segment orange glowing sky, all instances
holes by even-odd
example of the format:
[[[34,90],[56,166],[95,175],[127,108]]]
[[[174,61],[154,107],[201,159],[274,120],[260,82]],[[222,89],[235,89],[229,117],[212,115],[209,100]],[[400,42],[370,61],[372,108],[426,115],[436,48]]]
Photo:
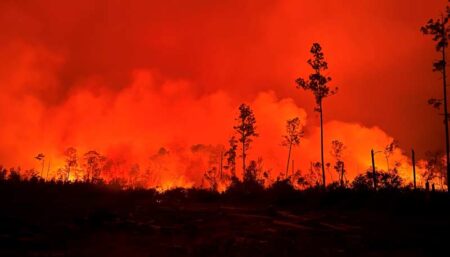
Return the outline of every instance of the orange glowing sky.
[[[440,75],[432,72],[432,61],[438,58],[431,39],[422,35],[419,29],[429,18],[438,16],[445,8],[446,0],[352,0],[346,1],[288,0],[222,1],[200,0],[187,1],[109,0],[25,1],[3,0],[0,4],[0,164],[11,166],[21,165],[31,167],[36,164],[32,157],[39,152],[44,152],[57,163],[63,149],[73,145],[81,150],[96,149],[110,156],[122,156],[144,165],[160,147],[166,147],[174,154],[167,170],[178,175],[180,180],[197,181],[201,176],[190,148],[194,144],[216,145],[225,144],[231,135],[237,108],[241,102],[247,102],[254,108],[260,134],[252,150],[253,158],[261,156],[270,168],[278,170],[285,165],[285,150],[280,146],[285,120],[297,116],[307,119],[306,137],[294,154],[302,169],[307,169],[309,161],[319,161],[317,115],[313,112],[314,100],[310,93],[295,89],[295,79],[310,72],[306,62],[312,42],[320,42],[328,60],[333,83],[341,89],[338,94],[326,99],[324,110],[326,144],[336,137],[348,146],[347,159],[353,172],[364,170],[369,162],[371,148],[381,148],[395,137],[405,152],[414,147],[421,157],[426,150],[443,149],[443,121],[427,103],[428,98],[441,96]],[[406,157],[399,152],[396,158],[407,163]]]

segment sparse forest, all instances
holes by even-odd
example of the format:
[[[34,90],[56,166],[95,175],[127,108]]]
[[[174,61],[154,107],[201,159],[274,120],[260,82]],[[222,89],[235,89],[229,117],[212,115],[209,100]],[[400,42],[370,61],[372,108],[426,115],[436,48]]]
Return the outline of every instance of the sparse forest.
[[[159,134],[148,138],[158,142],[157,151],[146,153],[149,148],[144,141],[140,149],[145,149],[146,159],[140,163],[125,158],[134,154],[131,149],[127,155],[93,149],[88,150],[69,145],[62,149],[58,157],[40,150],[28,158],[33,161],[34,168],[0,166],[0,256],[297,256],[438,256],[448,249],[450,225],[450,144],[447,90],[447,57],[450,11],[449,6],[441,17],[430,20],[415,32],[431,36],[440,58],[430,65],[442,81],[442,96],[429,99],[428,103],[443,117],[442,150],[424,149],[404,149],[401,142],[387,135],[381,142],[367,138],[369,148],[359,148],[350,132],[333,134],[333,122],[328,114],[330,99],[338,100],[345,88],[345,84],[336,87],[330,73],[327,48],[316,42],[303,51],[311,56],[302,62],[311,73],[298,75],[289,86],[299,94],[313,93],[314,117],[290,114],[301,113],[292,99],[283,101],[290,113],[258,113],[254,107],[266,103],[237,101],[233,119],[229,119],[221,144],[198,143],[194,144],[161,143]],[[186,81],[177,81],[174,87],[165,85],[160,89],[167,98],[187,93]],[[272,130],[278,134],[264,137],[260,120],[264,115],[278,119]],[[136,89],[128,97],[134,100],[148,83],[160,77],[147,75],[138,80]],[[263,155],[257,147],[262,140],[273,148],[282,149],[280,154],[269,147],[270,152],[276,153],[276,161]],[[172,45],[172,31],[168,28],[164,39],[149,42],[158,45]],[[180,131],[186,133],[182,118],[164,117],[165,121],[180,127]],[[299,154],[299,150],[314,152],[315,160]],[[206,131],[222,126],[211,123],[201,127]],[[282,167],[266,164],[280,160]],[[213,50],[203,49],[222,55],[218,46]],[[360,154],[358,162],[352,162],[356,152]],[[201,25],[216,27],[219,22]],[[224,103],[207,100],[210,105]],[[185,170],[186,174],[178,174],[179,169]],[[195,131],[203,137],[204,131]],[[362,126],[351,124],[363,131]],[[59,58],[51,56],[59,64]],[[174,157],[176,150],[182,153]],[[97,78],[92,81],[96,88]]]
[[[345,165],[344,158],[347,148],[344,143],[336,139],[331,142],[330,154],[334,161],[323,164],[319,161],[311,163],[310,167],[305,171],[291,163],[291,153],[294,147],[300,147],[302,138],[304,134],[304,125],[298,117],[286,120],[286,132],[281,137],[281,145],[287,148],[286,170],[275,173],[264,166],[263,158],[247,159],[253,140],[258,136],[257,127],[257,120],[250,106],[243,103],[238,109],[238,114],[235,120],[236,124],[233,128],[234,133],[230,138],[228,148],[221,146],[208,148],[206,152],[208,156],[209,168],[203,172],[202,183],[194,188],[223,192],[230,190],[264,190],[281,183],[293,190],[313,189],[324,182],[325,174],[329,174],[331,181],[324,186],[329,190],[338,188],[352,190],[363,189],[368,190],[395,189],[409,190],[413,189],[413,184],[400,176],[398,170],[401,164],[397,162],[391,165],[389,158],[398,147],[398,143],[394,140],[383,149],[378,151],[372,151],[372,155],[383,154],[386,161],[387,170],[378,169],[374,162],[369,170],[363,171],[351,181],[346,178],[347,169]],[[125,170],[120,161],[108,158],[93,149],[80,155],[75,147],[69,147],[64,151],[65,165],[57,169],[53,176],[49,175],[51,163],[45,164],[45,155],[41,153],[35,157],[41,164],[41,169],[22,170],[18,168],[8,168],[0,167],[1,181],[16,183],[22,181],[26,183],[72,184],[83,183],[116,188],[137,190],[154,188],[160,191],[174,188],[157,186],[157,177],[159,172],[164,172],[158,161],[158,157],[168,154],[167,150],[162,147],[155,157],[155,165],[144,170],[136,164]],[[417,165],[417,169],[421,171],[417,175],[421,187],[414,189],[429,191],[444,190],[447,186],[447,181],[445,156],[440,152],[427,152],[427,158]],[[205,150],[203,145],[192,146],[191,151],[198,152]],[[239,162],[243,165],[240,170],[237,166]]]

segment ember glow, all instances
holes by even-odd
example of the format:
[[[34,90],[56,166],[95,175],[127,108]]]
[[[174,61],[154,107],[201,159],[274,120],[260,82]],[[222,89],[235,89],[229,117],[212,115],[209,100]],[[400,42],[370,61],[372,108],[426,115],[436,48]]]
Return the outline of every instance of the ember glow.
[[[431,41],[421,35],[419,29],[429,18],[440,14],[448,1],[401,0],[359,1],[296,1],[292,0],[270,1],[143,1],[6,1],[0,2],[0,121],[0,164],[6,167],[21,166],[22,170],[37,169],[48,179],[54,178],[66,164],[64,153],[69,146],[76,148],[79,159],[78,171],[74,170],[69,179],[74,180],[86,172],[82,159],[85,152],[94,150],[106,157],[109,170],[101,175],[107,181],[118,178],[130,183],[139,183],[147,187],[201,186],[206,171],[220,166],[221,155],[228,146],[240,103],[248,103],[254,110],[258,135],[251,147],[248,160],[262,159],[262,164],[274,179],[286,168],[287,150],[281,143],[287,120],[298,116],[304,125],[305,136],[293,151],[294,168],[306,173],[313,162],[320,161],[318,115],[313,110],[314,103],[311,94],[295,89],[295,78],[308,74],[309,49],[313,42],[321,42],[328,61],[333,84],[339,87],[339,93],[324,101],[325,161],[332,163],[331,142],[336,139],[345,143],[344,159],[349,179],[371,167],[370,149],[382,151],[393,139],[401,144],[387,160],[383,154],[376,155],[377,167],[384,170],[398,162],[400,174],[409,181],[411,174],[410,148],[414,148],[421,159],[427,150],[444,149],[442,118],[426,105],[428,98],[440,94],[440,77],[432,72],[431,63],[437,57]],[[328,181],[337,181],[338,174],[331,167],[327,175]],[[45,158],[35,158],[41,152]]]

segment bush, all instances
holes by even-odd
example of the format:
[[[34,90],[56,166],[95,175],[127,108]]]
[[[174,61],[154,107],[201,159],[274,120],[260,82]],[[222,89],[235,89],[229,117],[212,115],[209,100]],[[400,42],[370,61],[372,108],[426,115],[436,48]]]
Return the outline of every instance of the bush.
[[[377,185],[377,189],[389,190],[396,189],[400,189],[402,185],[403,181],[401,177],[398,174],[396,170],[388,172],[376,172],[375,175]],[[367,171],[366,173],[358,175],[354,180],[352,184],[353,189],[360,191],[365,191],[369,190],[373,188],[373,171]]]

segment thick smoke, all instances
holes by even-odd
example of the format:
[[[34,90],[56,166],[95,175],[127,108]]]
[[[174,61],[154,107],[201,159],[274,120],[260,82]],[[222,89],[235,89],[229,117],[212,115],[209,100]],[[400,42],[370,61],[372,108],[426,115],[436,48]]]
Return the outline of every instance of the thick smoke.
[[[239,101],[235,99],[227,92],[219,91],[199,95],[194,93],[195,84],[186,80],[171,80],[163,78],[155,72],[147,70],[135,70],[131,76],[131,83],[118,91],[110,91],[103,81],[94,79],[88,80],[71,92],[65,101],[57,106],[46,106],[39,98],[16,89],[12,87],[8,94],[2,94],[9,107],[3,109],[2,117],[7,125],[1,128],[1,135],[11,135],[3,140],[7,146],[1,150],[2,163],[9,166],[22,165],[39,168],[39,164],[33,157],[38,153],[43,152],[52,166],[50,176],[56,175],[57,168],[64,165],[63,151],[70,146],[76,147],[80,155],[92,149],[102,153],[119,165],[116,171],[129,177],[133,169],[150,170],[152,173],[145,185],[151,186],[200,185],[204,172],[218,163],[218,156],[212,161],[212,156],[224,151],[227,146],[227,141],[232,134]],[[254,110],[257,120],[257,129],[260,135],[255,141],[250,153],[250,159],[263,158],[265,168],[272,171],[274,177],[284,169],[287,149],[281,146],[281,138],[284,133],[286,120],[295,117],[300,117],[305,126],[306,134],[298,149],[294,149],[293,158],[300,169],[306,170],[310,162],[319,160],[318,127],[306,124],[306,111],[296,105],[293,99],[277,97],[273,91],[261,91],[248,101]],[[351,176],[367,168],[370,164],[369,154],[371,147],[381,149],[390,142],[391,138],[378,128],[366,128],[359,125],[335,121],[326,123],[325,128],[326,149],[330,150],[330,144],[333,139],[339,139],[347,145],[348,151],[345,155]],[[32,58],[24,58],[21,68],[14,71],[37,75],[31,79],[51,81],[52,75],[32,70],[34,58],[50,58],[42,53],[31,53]]]
[[[70,146],[77,147],[79,155],[93,148],[118,162],[116,172],[159,170],[148,179],[153,184],[193,185],[201,183],[203,173],[218,160],[212,156],[227,146],[239,104],[245,102],[254,108],[259,135],[250,151],[250,159],[263,158],[265,168],[271,170],[274,176],[285,169],[287,150],[280,144],[286,120],[298,116],[306,126],[306,136],[292,154],[296,168],[306,171],[312,162],[319,160],[319,139],[316,113],[312,112],[313,103],[311,94],[294,89],[295,77],[309,73],[306,62],[311,42],[318,41],[323,44],[330,66],[331,75],[341,91],[325,101],[325,152],[327,161],[333,161],[329,153],[331,140],[338,139],[348,146],[344,155],[350,178],[370,167],[370,149],[381,150],[395,137],[406,150],[413,146],[420,152],[441,147],[442,124],[439,116],[426,106],[426,98],[439,94],[439,78],[430,71],[434,53],[427,39],[421,39],[418,29],[423,22],[440,11],[447,1],[430,4],[419,1],[380,1],[376,3],[353,1],[346,6],[330,1],[318,3],[314,1],[192,1],[184,3],[176,1],[155,2],[150,1],[1,1],[0,6],[0,88],[0,163],[8,167],[39,168],[40,163],[34,157],[42,151],[54,172],[64,164],[63,151]],[[408,159],[398,149],[390,161],[402,163],[401,171],[409,173]],[[378,154],[376,158],[380,168],[386,169],[383,154]],[[316,21],[318,11],[326,18]],[[398,38],[402,39],[403,45],[398,47]],[[337,177],[332,170],[327,175]]]

